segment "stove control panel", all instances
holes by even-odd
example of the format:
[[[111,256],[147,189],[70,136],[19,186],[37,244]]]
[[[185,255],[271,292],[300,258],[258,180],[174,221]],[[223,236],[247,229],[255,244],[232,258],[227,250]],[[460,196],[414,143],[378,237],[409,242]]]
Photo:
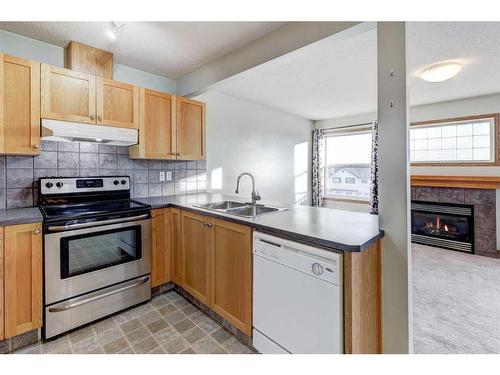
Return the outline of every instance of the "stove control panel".
[[[60,177],[42,178],[40,181],[40,189],[41,195],[69,194],[73,193],[86,192],[125,191],[130,189],[130,176],[116,176],[114,177]]]

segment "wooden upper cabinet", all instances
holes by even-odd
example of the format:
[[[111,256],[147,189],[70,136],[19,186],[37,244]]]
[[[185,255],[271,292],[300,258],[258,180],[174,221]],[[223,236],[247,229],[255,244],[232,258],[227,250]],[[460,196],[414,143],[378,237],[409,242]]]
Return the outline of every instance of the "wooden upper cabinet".
[[[174,208],[170,208],[170,236],[172,241],[171,254],[172,258],[171,263],[172,279],[177,285],[183,286],[184,282],[183,280],[182,265],[181,232],[181,210]]]
[[[210,257],[212,240],[211,231],[207,224],[209,224],[210,218],[187,211],[181,211],[181,226],[182,248],[182,268],[184,280],[183,287],[186,291],[203,303],[208,306],[210,301]]]
[[[176,112],[177,112],[176,127],[176,145],[177,159],[184,160],[205,160],[205,103],[188,99],[183,97],[177,97]]]
[[[156,209],[152,211],[152,254],[151,277],[152,279],[151,286],[154,287],[167,283],[171,281],[171,237],[169,232],[171,225],[171,221],[168,209]]]
[[[96,93],[94,76],[48,65],[42,63],[41,68],[41,117],[43,118],[94,124],[96,116],[95,95]]]
[[[42,323],[42,230],[41,223],[34,223],[4,227],[4,257],[5,319],[5,338],[12,337],[40,327]]]
[[[213,310],[246,334],[252,336],[252,231],[250,227],[221,220],[213,219],[213,243],[211,275],[212,279],[211,306]]]
[[[139,97],[140,107],[139,111],[140,115],[139,136],[139,144],[129,147],[129,157],[136,159],[175,159],[175,97],[169,94],[164,93],[147,89],[141,88]]]
[[[89,74],[108,79],[113,79],[113,54],[109,52],[92,47],[79,42],[71,41],[66,49],[66,68],[79,72]]]
[[[97,82],[97,96],[96,100],[97,110],[97,124],[118,127],[139,129],[139,90],[136,86],[129,84],[101,78],[96,78]]]
[[[40,151],[40,63],[6,55],[0,53],[0,153],[7,154],[38,155]]]

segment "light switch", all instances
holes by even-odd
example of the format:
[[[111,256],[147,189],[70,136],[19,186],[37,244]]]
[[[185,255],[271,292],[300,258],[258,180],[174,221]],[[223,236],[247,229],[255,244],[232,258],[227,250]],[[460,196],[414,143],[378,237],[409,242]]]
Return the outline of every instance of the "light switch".
[[[161,182],[165,181],[165,173],[164,171],[160,171],[159,174],[159,181]]]
[[[163,173],[167,174],[166,175],[166,179],[167,181],[171,181],[172,179],[172,173],[171,171],[167,171]]]

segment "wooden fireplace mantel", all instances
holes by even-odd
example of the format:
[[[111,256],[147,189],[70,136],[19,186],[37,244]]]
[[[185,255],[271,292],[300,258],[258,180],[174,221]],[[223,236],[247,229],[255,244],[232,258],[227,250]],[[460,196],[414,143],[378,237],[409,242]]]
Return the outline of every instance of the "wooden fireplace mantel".
[[[500,189],[500,177],[492,176],[451,176],[417,175],[411,175],[411,186],[441,187],[463,188],[476,189]]]

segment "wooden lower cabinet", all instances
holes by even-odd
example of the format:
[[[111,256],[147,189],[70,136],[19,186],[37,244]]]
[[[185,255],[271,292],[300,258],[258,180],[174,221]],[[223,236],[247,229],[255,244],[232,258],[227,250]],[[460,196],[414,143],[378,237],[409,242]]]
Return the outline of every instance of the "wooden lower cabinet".
[[[225,319],[246,334],[251,336],[252,326],[252,231],[250,227],[212,218],[186,211],[181,211],[181,229],[183,282],[182,287]]]
[[[9,338],[24,333],[42,326],[42,227],[40,223],[5,226],[3,232],[4,242],[4,323],[4,338]]]
[[[205,216],[186,211],[181,211],[181,246],[182,256],[183,288],[201,302],[208,306],[210,302],[210,258],[212,243],[212,232],[209,227],[211,219]]]
[[[172,278],[173,282],[183,287],[184,282],[182,268],[181,229],[181,210],[174,208],[170,208],[170,223],[171,227],[169,232],[171,236],[172,246],[172,251],[171,253],[172,257],[171,262]]]
[[[4,304],[4,245],[3,243],[4,231],[3,227],[0,227],[0,341],[5,338],[4,327],[4,311],[5,313]]]
[[[380,240],[360,252],[344,252],[343,257],[344,269],[344,354],[371,354],[382,353],[381,294],[381,246]]]
[[[213,234],[213,245],[211,257],[211,278],[212,282],[211,301],[210,305],[213,310],[250,337],[252,333],[252,228],[222,220],[214,219],[212,228]]]
[[[156,209],[152,211],[152,219],[151,264],[151,286],[154,287],[167,283],[171,281],[171,237],[169,231],[170,226],[169,209]]]

